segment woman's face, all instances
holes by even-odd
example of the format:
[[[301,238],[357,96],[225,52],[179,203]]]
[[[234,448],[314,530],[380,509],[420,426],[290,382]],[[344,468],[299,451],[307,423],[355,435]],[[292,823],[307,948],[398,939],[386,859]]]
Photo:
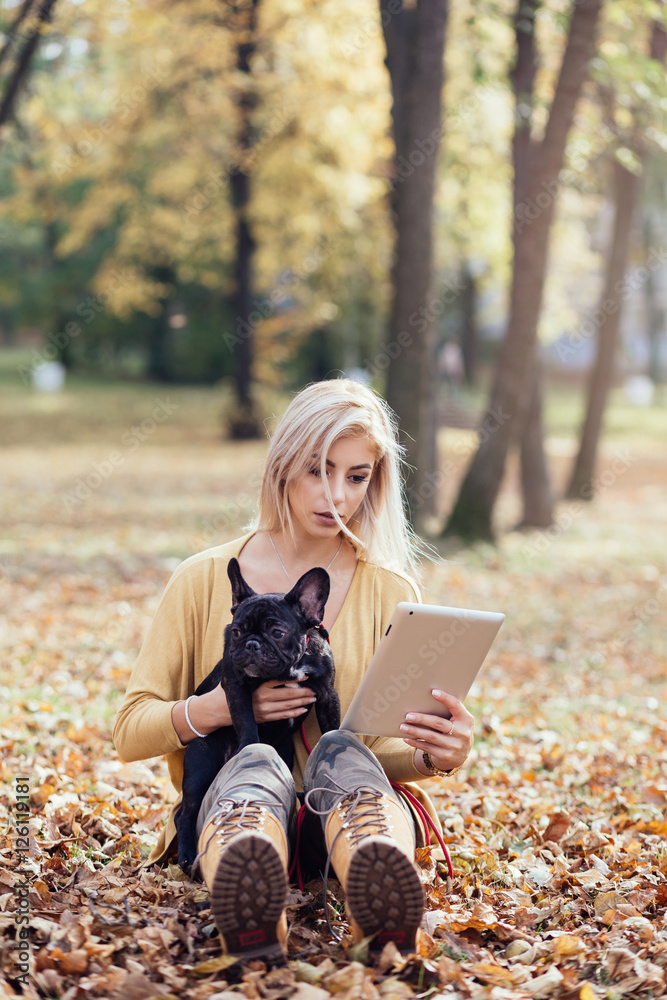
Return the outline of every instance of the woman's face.
[[[341,437],[330,447],[327,458],[327,479],[334,507],[341,520],[347,524],[360,506],[368,489],[375,464],[374,454],[369,437]],[[323,539],[336,534],[340,529],[331,513],[331,504],[327,499],[320,471],[321,455],[313,454],[311,469],[290,486],[288,496],[289,504],[296,531],[310,537]]]

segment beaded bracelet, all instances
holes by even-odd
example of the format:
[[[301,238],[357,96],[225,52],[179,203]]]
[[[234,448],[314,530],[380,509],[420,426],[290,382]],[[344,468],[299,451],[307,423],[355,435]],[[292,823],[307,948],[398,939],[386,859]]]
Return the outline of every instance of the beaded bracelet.
[[[448,770],[443,770],[438,768],[434,765],[428,752],[422,751],[423,762],[429,771],[435,776],[450,776],[458,772],[459,768],[455,768]]]
[[[191,695],[185,702],[185,715],[186,721],[188,725],[191,730],[196,736],[201,738],[205,738],[207,734],[204,734],[200,732],[195,728],[190,719],[189,712],[189,703],[197,696]]]

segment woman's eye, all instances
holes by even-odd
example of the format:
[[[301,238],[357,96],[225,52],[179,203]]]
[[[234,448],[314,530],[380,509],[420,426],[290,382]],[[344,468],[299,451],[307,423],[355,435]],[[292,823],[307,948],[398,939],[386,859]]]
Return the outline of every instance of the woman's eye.
[[[310,474],[320,478],[321,473],[320,469],[311,469]]]
[[[274,628],[271,632],[272,637],[276,639],[281,639],[285,634],[284,630],[278,628]]]
[[[350,477],[353,483],[356,485],[363,483],[367,481],[367,476],[363,476],[355,475]]]

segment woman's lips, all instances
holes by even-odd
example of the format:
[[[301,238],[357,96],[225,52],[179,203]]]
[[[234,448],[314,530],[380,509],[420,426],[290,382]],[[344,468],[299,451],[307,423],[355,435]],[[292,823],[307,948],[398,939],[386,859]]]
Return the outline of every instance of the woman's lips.
[[[316,512],[315,514],[316,518],[320,521],[320,523],[331,525],[337,523],[334,517],[329,513]]]

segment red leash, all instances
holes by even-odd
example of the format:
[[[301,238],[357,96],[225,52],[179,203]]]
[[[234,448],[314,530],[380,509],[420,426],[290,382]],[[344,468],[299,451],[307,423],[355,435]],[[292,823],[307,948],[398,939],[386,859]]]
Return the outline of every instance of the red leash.
[[[300,860],[300,848],[301,832],[306,810],[305,804],[300,807],[297,816],[297,822],[296,841],[294,857],[288,871],[288,877],[291,878],[296,870],[297,885],[298,884],[300,891],[304,891]],[[308,755],[311,753],[311,748],[307,740],[305,733],[305,723],[302,723],[301,730],[302,739]]]
[[[454,873],[450,855],[447,846],[429,813],[420,801],[406,788],[398,783],[391,781],[391,786],[406,798],[408,802],[414,809],[422,822],[426,844],[430,842],[430,830],[434,833],[443,852],[447,864],[449,877],[453,879]],[[297,829],[295,853],[287,875],[291,878],[296,870],[297,881],[300,891],[304,891],[300,862],[300,845],[301,831],[306,809],[302,804],[297,815]],[[305,723],[302,723],[301,730],[302,739],[308,755],[312,752],[305,734]]]
[[[450,855],[446,844],[429,813],[420,801],[406,787],[394,782],[389,782],[393,787],[400,792],[415,809],[420,817],[424,828],[426,843],[428,844],[430,840],[429,826],[433,832],[444,854],[447,864],[449,877],[453,879],[454,873]]]

